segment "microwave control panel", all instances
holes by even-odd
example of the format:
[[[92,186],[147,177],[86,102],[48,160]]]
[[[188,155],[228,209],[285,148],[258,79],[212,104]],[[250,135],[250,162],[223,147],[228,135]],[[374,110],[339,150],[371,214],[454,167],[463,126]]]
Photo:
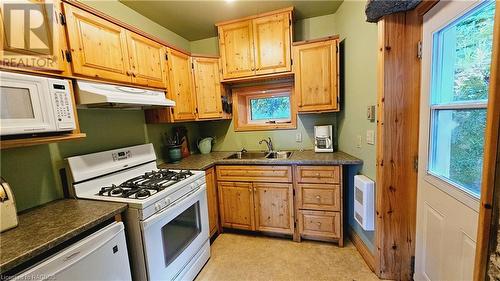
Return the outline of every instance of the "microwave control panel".
[[[51,94],[54,107],[54,112],[56,120],[57,129],[60,131],[72,130],[76,128],[73,106],[69,82],[65,80],[55,79],[50,79],[49,86]]]

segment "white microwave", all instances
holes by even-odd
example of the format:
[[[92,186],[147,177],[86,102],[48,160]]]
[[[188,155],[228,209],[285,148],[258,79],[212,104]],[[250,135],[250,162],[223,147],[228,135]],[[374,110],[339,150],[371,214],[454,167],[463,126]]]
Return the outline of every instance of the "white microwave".
[[[71,131],[75,129],[76,125],[73,105],[69,80],[51,78],[0,71],[0,136],[58,132]]]

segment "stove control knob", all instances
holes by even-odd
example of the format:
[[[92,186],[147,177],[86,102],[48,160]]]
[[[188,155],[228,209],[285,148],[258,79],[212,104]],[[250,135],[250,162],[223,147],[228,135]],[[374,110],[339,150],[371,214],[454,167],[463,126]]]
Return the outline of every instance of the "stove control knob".
[[[158,211],[161,209],[161,204],[159,203],[155,203],[155,210]]]
[[[165,202],[168,206],[171,202],[171,199],[167,197],[166,199],[165,197]]]
[[[196,188],[196,184],[195,183],[191,183],[190,187],[191,185],[191,190],[194,190]]]

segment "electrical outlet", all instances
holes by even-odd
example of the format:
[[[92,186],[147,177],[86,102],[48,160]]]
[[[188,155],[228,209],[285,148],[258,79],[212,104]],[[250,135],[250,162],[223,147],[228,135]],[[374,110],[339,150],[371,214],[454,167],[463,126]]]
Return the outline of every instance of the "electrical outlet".
[[[375,135],[374,130],[367,130],[366,133],[366,143],[372,145],[376,144],[375,143]]]
[[[299,131],[299,133],[296,133],[296,142],[300,142],[298,143],[302,142],[302,135]]]
[[[362,139],[361,135],[358,135],[357,138],[357,142],[356,146],[357,148],[361,148],[362,144]]]

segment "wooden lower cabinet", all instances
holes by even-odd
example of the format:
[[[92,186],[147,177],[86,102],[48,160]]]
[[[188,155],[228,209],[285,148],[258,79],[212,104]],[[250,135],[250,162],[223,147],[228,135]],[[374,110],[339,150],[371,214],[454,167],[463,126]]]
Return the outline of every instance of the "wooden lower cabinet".
[[[341,238],[341,216],[339,212],[316,211],[308,210],[299,210],[298,215],[299,226],[299,230],[302,236],[306,238],[317,238],[321,240],[336,240]]]
[[[277,165],[273,166],[257,165],[221,165],[216,167],[216,175],[218,186],[220,221],[222,227],[229,228],[289,235],[293,235],[294,240],[300,242],[301,238],[324,241],[338,242],[339,247],[343,247],[343,205],[342,166],[323,166],[299,165],[295,166]],[[207,182],[210,177],[207,173]]]
[[[264,183],[253,183],[255,210],[256,230],[261,231],[288,234],[293,234],[294,230],[293,209],[293,188],[292,184]]]
[[[217,191],[217,187],[215,173],[214,168],[211,168],[205,171],[206,182],[207,198],[208,213],[209,223],[209,228],[210,236],[214,235],[218,231],[219,217],[218,206]]]
[[[242,182],[219,182],[218,185],[219,199],[221,223],[223,227],[247,230],[255,230],[254,203],[252,183]]]
[[[296,231],[296,237],[298,241],[302,238],[325,241],[336,241],[341,248],[343,244],[343,193],[342,166],[319,166],[299,165],[294,168],[294,173],[296,196],[296,212],[298,228]]]

